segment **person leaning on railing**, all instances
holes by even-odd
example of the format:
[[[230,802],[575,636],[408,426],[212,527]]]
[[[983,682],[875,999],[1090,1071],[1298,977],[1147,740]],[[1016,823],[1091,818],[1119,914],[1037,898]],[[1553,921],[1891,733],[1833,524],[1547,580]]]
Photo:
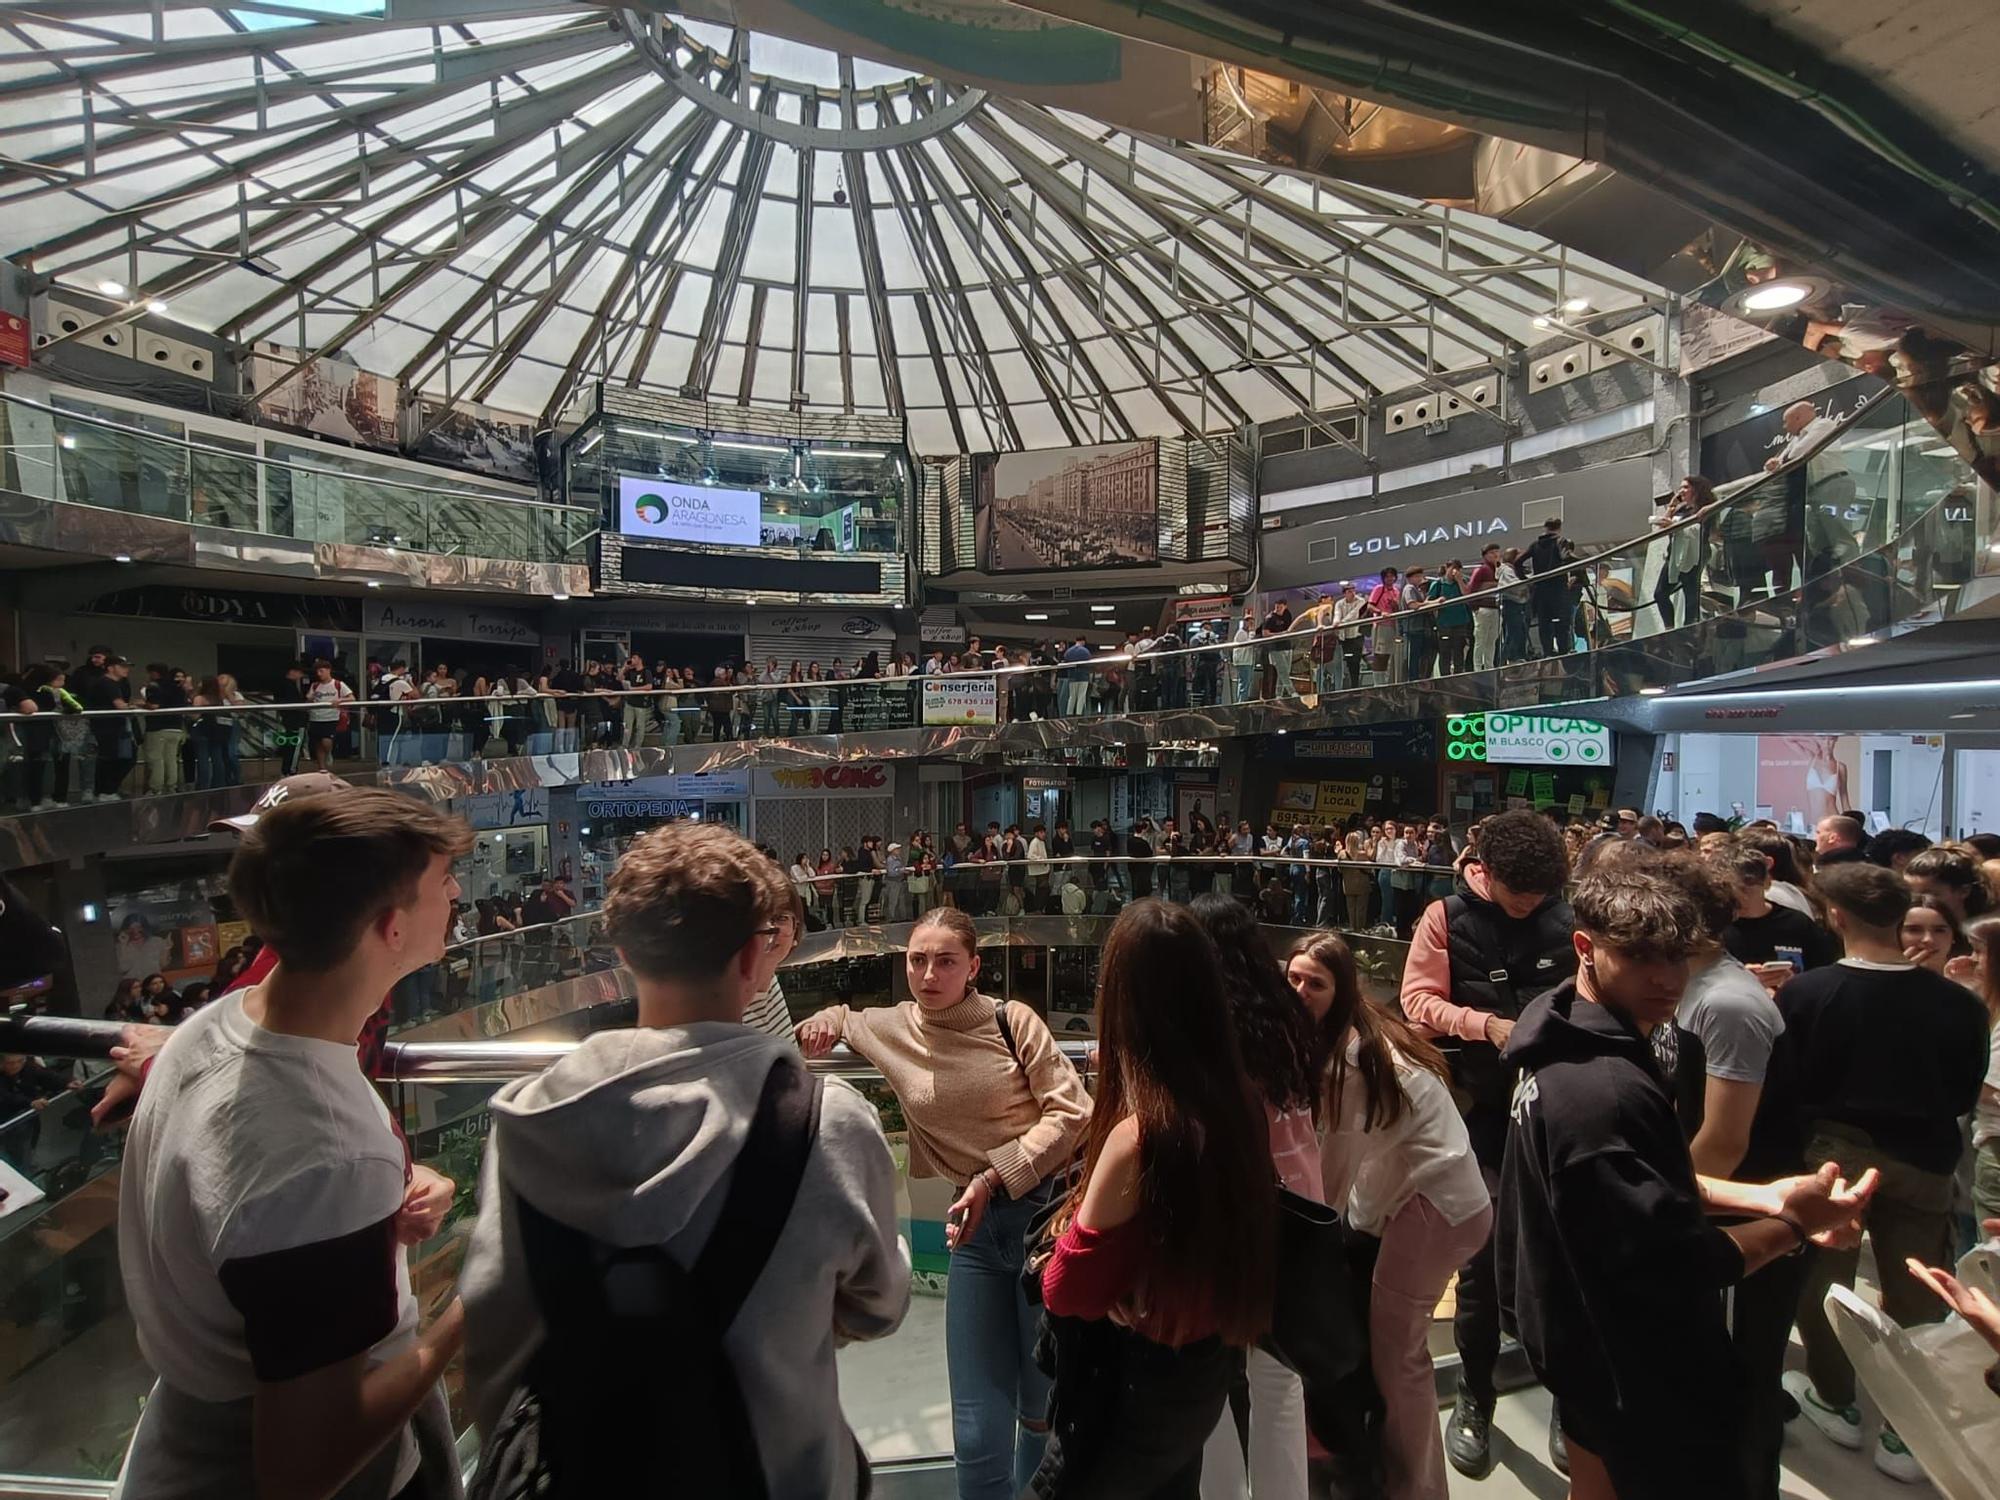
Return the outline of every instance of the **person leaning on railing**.
[[[910,1133],[910,1176],[946,1178],[958,1191],[948,1213],[947,1366],[950,1377],[958,1492],[962,1500],[1015,1500],[1042,1459],[1048,1382],[1031,1357],[1033,1315],[1020,1286],[1028,1226],[1062,1189],[1056,1174],[1071,1160],[1091,1111],[1090,1097],[1039,1015],[1025,1003],[997,1001],[979,992],[977,936],[970,918],[942,908],[927,915],[912,932],[905,960],[913,1000],[883,1008],[828,1007],[800,1023],[796,1034],[806,1057],[823,1057],[840,1041],[878,1067],[902,1104]]]

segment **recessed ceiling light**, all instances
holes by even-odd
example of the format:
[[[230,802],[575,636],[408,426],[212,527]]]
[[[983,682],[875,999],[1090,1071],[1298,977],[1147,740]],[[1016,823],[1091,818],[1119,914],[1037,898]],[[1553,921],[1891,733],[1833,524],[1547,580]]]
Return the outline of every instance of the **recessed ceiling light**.
[[[73,450],[76,446],[76,439],[73,435],[65,434],[60,439],[60,446],[67,450]],[[2000,546],[1996,546],[1995,550],[2000,552]]]
[[[1113,604],[1093,604],[1089,607],[1093,612],[1102,613],[1114,612],[1117,606]],[[2000,551],[2000,546],[1995,548]]]
[[[382,586],[379,580],[365,580],[365,586],[372,589],[379,588]]]
[[[552,602],[567,602],[571,597],[569,593],[565,592],[558,592],[551,595]]]
[[[1850,647],[1861,647],[1876,644],[1877,638],[1871,635],[1862,635],[1847,639],[1845,644]]]
[[[154,315],[164,315],[168,310],[168,303],[160,299],[151,299],[147,305],[148,311]]]
[[[1574,314],[1589,311],[1592,303],[1586,298],[1580,297],[1573,297],[1563,303],[1563,311]]]
[[[1742,306],[1752,312],[1766,312],[1780,310],[1797,305],[1809,295],[1809,288],[1799,283],[1781,281],[1765,285],[1742,295]]]
[[[1639,689],[1640,695],[1645,696],[1656,696],[1665,694],[1666,688],[1655,686],[1648,686]]]
[[[1046,613],[1026,613],[1023,618],[1028,621],[1046,621],[1051,617]]]
[[[133,558],[128,554],[121,553],[114,556],[114,561],[121,564],[130,564]]]
[[[1532,326],[1537,329],[1546,329],[1550,326],[1550,319],[1545,316],[1536,316],[1532,321]]]
[[[123,297],[126,293],[126,287],[121,282],[106,279],[99,282],[98,287],[99,292],[108,297]]]
[[[1977,717],[1976,712],[1969,711],[1951,714],[1949,717],[1953,720],[1968,720]]]

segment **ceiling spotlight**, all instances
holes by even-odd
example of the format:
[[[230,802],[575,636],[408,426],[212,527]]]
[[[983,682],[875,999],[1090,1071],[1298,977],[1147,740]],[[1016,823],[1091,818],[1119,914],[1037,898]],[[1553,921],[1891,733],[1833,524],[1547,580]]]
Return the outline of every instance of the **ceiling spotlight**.
[[[365,586],[372,589],[380,588],[383,585],[377,580],[370,579],[365,581]]]
[[[1779,281],[1767,284],[1742,294],[1741,303],[1745,310],[1753,312],[1772,312],[1796,306],[1810,294],[1810,288],[1798,282]]]
[[[558,592],[551,595],[552,602],[569,602],[571,595],[567,592]]]
[[[1562,310],[1567,313],[1576,314],[1587,312],[1592,307],[1588,298],[1574,297],[1565,301],[1562,305]]]
[[[168,310],[168,304],[162,299],[151,299],[147,304],[147,311],[154,315],[164,315]]]
[[[126,295],[127,289],[123,283],[109,279],[98,282],[98,292],[108,297],[122,297]]]
[[[1531,326],[1537,329],[1546,329],[1551,326],[1550,319],[1545,316],[1536,316],[1531,321]]]
[[[130,564],[133,560],[129,554],[120,553],[115,555],[113,560],[117,563],[122,564]]]

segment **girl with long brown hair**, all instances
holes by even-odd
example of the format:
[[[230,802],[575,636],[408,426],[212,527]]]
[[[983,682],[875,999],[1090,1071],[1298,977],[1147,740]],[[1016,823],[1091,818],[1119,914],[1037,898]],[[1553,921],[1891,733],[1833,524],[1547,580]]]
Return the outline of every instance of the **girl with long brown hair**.
[[[1092,1101],[1040,1016],[1023,1002],[1000,1002],[977,989],[980,967],[974,923],[957,909],[937,907],[913,925],[905,965],[912,1000],[888,1008],[827,1007],[798,1025],[797,1038],[806,1057],[822,1057],[839,1041],[876,1066],[901,1103],[909,1130],[911,1177],[945,1177],[956,1190],[947,1221],[946,1357],[951,1397],[957,1487],[960,1500],[1014,1500],[1042,1461],[1049,1382],[1032,1357],[1040,1319],[1022,1287],[1029,1224],[1056,1198],[1059,1173],[1073,1158]]]
[[[1057,1351],[1050,1448],[1033,1486],[1043,1500],[1109,1495],[1189,1500],[1198,1493],[1204,1442],[1223,1412],[1233,1348],[1248,1347],[1268,1330],[1275,1272],[1276,1196],[1264,1103],[1246,1074],[1228,1014],[1216,949],[1192,914],[1157,900],[1142,898],[1120,912],[1102,952],[1096,1012],[1103,1071],[1084,1151],[1085,1176],[1058,1216],[1059,1238],[1042,1278]]]
[[[1287,978],[1319,1028],[1325,1093],[1321,1114],[1323,1176],[1327,1203],[1344,1210],[1353,1227],[1382,1237],[1370,1298],[1370,1358],[1386,1409],[1383,1443],[1388,1500],[1444,1500],[1447,1491],[1428,1334],[1435,1308],[1452,1274],[1486,1243],[1493,1217],[1490,1195],[1449,1088],[1449,1070],[1440,1052],[1397,1015],[1365,1000],[1352,954],[1340,936],[1320,932],[1301,939],[1288,959]]]

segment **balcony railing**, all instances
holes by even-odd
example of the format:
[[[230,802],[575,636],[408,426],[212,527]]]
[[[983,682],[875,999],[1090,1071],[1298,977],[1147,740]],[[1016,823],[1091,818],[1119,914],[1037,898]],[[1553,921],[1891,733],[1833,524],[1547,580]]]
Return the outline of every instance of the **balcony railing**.
[[[130,515],[303,541],[518,562],[587,564],[587,542],[598,528],[597,512],[590,508],[520,499],[501,490],[427,483],[269,458],[253,452],[154,433],[137,426],[0,392],[0,486],[38,498]]]
[[[628,688],[459,695],[457,683],[427,684],[416,699],[358,699],[338,707],[296,703],[92,712],[48,690],[36,715],[0,716],[16,764],[0,803],[22,812],[264,780],[315,764],[428,788],[434,795],[715,768],[758,761],[831,762],[852,755],[960,755],[1161,738],[1193,739],[1490,708],[1519,709],[1631,694],[1871,641],[1884,632],[1949,616],[1967,582],[1994,559],[1968,498],[1969,473],[1888,388],[1809,454],[1745,482],[1706,511],[1513,585],[1342,620],[1323,602],[1287,632],[1199,647],[1095,654],[1088,662],[834,680],[786,668],[752,682],[656,680]],[[1829,474],[1813,467],[1845,444],[1876,457]],[[1490,642],[1492,665],[1474,658]]]
[[[76,1145],[92,1153],[88,1164],[43,1163],[49,1197],[0,1220],[0,1274],[14,1291],[5,1314],[23,1354],[0,1374],[0,1493],[106,1495],[151,1382],[118,1289],[116,1176],[121,1135],[78,1130]],[[553,1063],[585,1030],[631,1022],[610,1004],[632,994],[616,973],[570,1034],[536,1041],[397,1037],[385,1046],[381,1080],[410,1141],[412,1155],[454,1181],[458,1196],[438,1236],[408,1252],[419,1306],[440,1308],[452,1295],[477,1202],[476,1187],[489,1126],[488,1099],[502,1083]],[[909,1183],[898,1112],[877,1073],[843,1049],[814,1068],[855,1082],[880,1106],[898,1165],[898,1213],[918,1277],[918,1294],[903,1329],[877,1344],[852,1346],[841,1353],[841,1389],[847,1416],[880,1472],[949,1462],[949,1422],[939,1418],[929,1393],[945,1391],[942,1302],[921,1292],[926,1281],[944,1270],[943,1207],[934,1181]],[[117,1023],[20,1016],[0,1020],[0,1050],[103,1059],[125,1033]],[[1014,941],[1094,957],[1110,917],[1080,916],[1060,935],[1035,937],[1029,925],[1064,919],[1031,916],[979,918],[987,992],[1034,1001],[1040,997],[993,981],[995,951]],[[884,959],[893,951],[895,929],[879,927],[815,933],[782,969],[796,1019],[817,1008],[811,970],[840,970],[840,983],[851,984],[855,968],[842,942],[873,941]],[[529,954],[563,928],[572,932],[571,947],[587,952],[594,915],[453,947],[446,962],[492,963],[476,954]],[[1399,980],[1404,946],[1384,937],[1354,936],[1371,993],[1386,998]],[[1110,888],[1128,889],[1131,873],[1145,865],[1190,866],[1196,861],[1076,861],[1126,871]],[[1058,1039],[1079,1068],[1088,1066],[1091,1038],[1066,1031]],[[456,1382],[447,1381],[465,1452],[474,1445]],[[854,991],[855,1003],[886,1003],[887,985]],[[88,1091],[67,1096],[64,1107],[80,1116],[93,1096]],[[1174,892],[1172,874],[1158,873],[1157,891]],[[1228,866],[1212,860],[1222,889]],[[1273,857],[1278,867],[1305,862]]]

